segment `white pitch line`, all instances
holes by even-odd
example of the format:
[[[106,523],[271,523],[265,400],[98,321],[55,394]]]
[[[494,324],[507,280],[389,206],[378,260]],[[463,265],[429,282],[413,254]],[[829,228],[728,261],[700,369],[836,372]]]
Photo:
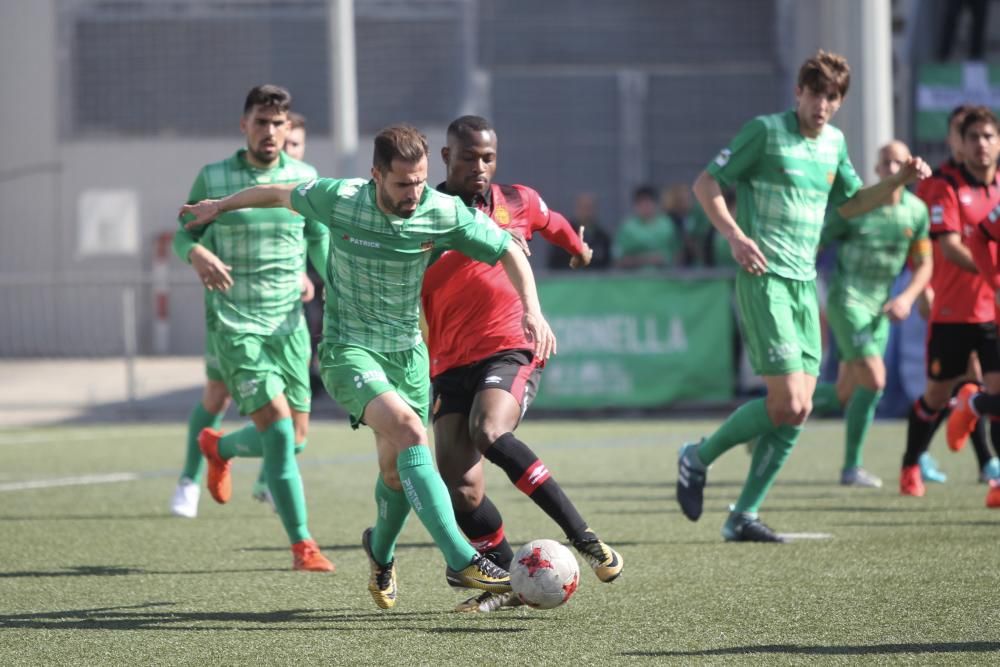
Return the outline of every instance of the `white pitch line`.
[[[831,539],[834,537],[832,533],[812,532],[803,532],[799,533],[780,533],[780,536],[786,539],[793,540],[820,540]]]
[[[86,475],[71,477],[44,479],[18,482],[0,483],[0,492],[82,485],[100,484],[133,481],[140,479],[140,475],[135,473],[111,473],[107,474]]]

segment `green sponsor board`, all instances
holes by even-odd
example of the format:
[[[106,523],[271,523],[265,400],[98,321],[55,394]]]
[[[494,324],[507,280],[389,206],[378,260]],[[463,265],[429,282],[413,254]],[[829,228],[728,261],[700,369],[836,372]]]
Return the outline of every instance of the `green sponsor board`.
[[[961,104],[984,105],[1000,113],[1000,68],[977,62],[967,62],[958,64],[927,64],[920,66],[918,73],[918,83],[916,91],[916,138],[921,141],[943,141],[947,135],[947,116],[953,108]]]
[[[730,279],[671,279],[667,278],[593,275],[574,279],[552,279],[541,282],[539,288],[543,309],[558,338],[558,353],[547,364],[534,406],[542,408],[573,409],[612,407],[659,407],[678,400],[725,401],[733,396],[733,318],[731,306],[732,283]]]

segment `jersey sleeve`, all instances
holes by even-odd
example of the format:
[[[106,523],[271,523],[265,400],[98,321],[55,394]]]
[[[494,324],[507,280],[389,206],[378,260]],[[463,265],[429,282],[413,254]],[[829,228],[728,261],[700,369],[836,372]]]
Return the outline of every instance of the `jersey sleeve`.
[[[511,237],[509,233],[502,229],[490,218],[476,209],[466,207],[456,197],[455,201],[456,217],[456,225],[444,235],[444,246],[458,251],[473,259],[494,266],[506,250]]]
[[[926,180],[924,187],[919,190],[920,197],[925,203],[929,212],[929,235],[932,240],[940,234],[953,233],[962,234],[962,229],[958,201],[954,189],[943,179],[935,178]]]
[[[184,228],[185,220],[178,218],[179,228],[175,233],[172,242],[172,246],[175,253],[183,262],[190,263],[189,254],[204,233],[205,226],[193,231]],[[195,203],[207,198],[207,189],[204,182],[204,172],[202,169],[196,178],[189,192],[187,203]]]
[[[339,197],[339,192],[342,179],[319,178],[305,182],[295,187],[291,192],[290,197],[292,208],[306,219],[328,227],[330,223],[332,213]]]
[[[764,121],[758,117],[747,123],[731,141],[708,165],[705,171],[722,185],[729,186],[740,180],[744,179],[752,173],[764,151],[766,145],[767,131]]]
[[[910,247],[909,257],[912,259],[921,258],[926,258],[932,254],[931,246],[929,236],[929,218],[926,206],[923,205],[922,201],[916,200],[914,207],[914,214],[916,218],[913,238]]]
[[[846,143],[842,143],[836,172],[828,201],[831,206],[838,207],[855,195],[862,187],[863,183],[854,168],[847,151]]]
[[[583,243],[579,236],[567,219],[561,214],[550,209],[538,193],[533,189],[522,186],[515,186],[520,190],[527,203],[526,209],[531,230],[540,232],[547,241],[563,249],[571,255],[580,255],[583,251]]]

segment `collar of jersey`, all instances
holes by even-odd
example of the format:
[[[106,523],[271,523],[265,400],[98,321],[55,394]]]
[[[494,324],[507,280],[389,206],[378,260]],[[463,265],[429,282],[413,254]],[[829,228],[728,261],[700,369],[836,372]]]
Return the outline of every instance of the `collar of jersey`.
[[[493,184],[491,184],[485,195],[473,195],[471,206],[488,211],[492,209],[492,204]],[[440,192],[452,196],[456,196],[461,199],[460,195],[447,189],[447,181],[439,183],[436,189]]]

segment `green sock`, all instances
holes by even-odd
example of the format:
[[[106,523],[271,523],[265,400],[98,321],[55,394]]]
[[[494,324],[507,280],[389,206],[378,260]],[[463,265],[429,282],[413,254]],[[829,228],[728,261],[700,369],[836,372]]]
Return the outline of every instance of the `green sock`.
[[[876,408],[882,394],[882,391],[874,391],[860,385],[854,391],[847,405],[845,415],[846,429],[845,427],[846,440],[844,468],[860,467],[862,462],[862,449],[870,426],[874,418]]]
[[[225,435],[219,440],[218,450],[220,457],[226,460],[236,457],[246,457],[259,458],[263,456],[263,445],[260,433],[252,422],[239,429]]]
[[[410,512],[410,505],[404,493],[390,488],[385,484],[380,472],[377,478],[375,488],[375,497],[377,509],[376,523],[371,535],[370,544],[372,555],[378,563],[385,565],[393,559],[397,539],[405,524]]]
[[[469,564],[477,552],[464,538],[457,525],[452,504],[446,486],[433,466],[429,448],[421,445],[414,445],[401,452],[397,460],[397,467],[406,498],[444,556],[449,567],[454,570],[461,570]]]
[[[815,389],[812,399],[813,409],[813,413],[817,415],[825,415],[840,411],[843,407],[840,402],[836,389],[836,385],[828,383],[818,383]]]
[[[264,462],[267,484],[274,501],[275,508],[292,544],[311,538],[307,526],[307,512],[302,481],[294,455],[294,443],[295,433],[292,418],[285,418],[277,421],[261,434],[264,450]]]
[[[207,411],[199,400],[189,416],[185,460],[181,474],[181,478],[187,478],[195,482],[200,483],[205,470],[205,463],[197,441],[198,435],[203,428],[219,428],[225,413],[213,414]]]
[[[766,410],[766,399],[760,398],[745,403],[730,415],[717,431],[702,442],[697,451],[698,459],[707,466],[728,450],[742,443],[748,442],[775,428]]]
[[[259,470],[258,477],[255,486],[261,485],[266,486],[266,469],[262,462]],[[295,446],[294,451],[296,456],[302,452],[306,448],[307,440],[304,440]]]
[[[766,495],[799,437],[802,427],[783,425],[761,436],[754,449],[749,472],[741,494],[734,507],[734,512],[756,514]]]

